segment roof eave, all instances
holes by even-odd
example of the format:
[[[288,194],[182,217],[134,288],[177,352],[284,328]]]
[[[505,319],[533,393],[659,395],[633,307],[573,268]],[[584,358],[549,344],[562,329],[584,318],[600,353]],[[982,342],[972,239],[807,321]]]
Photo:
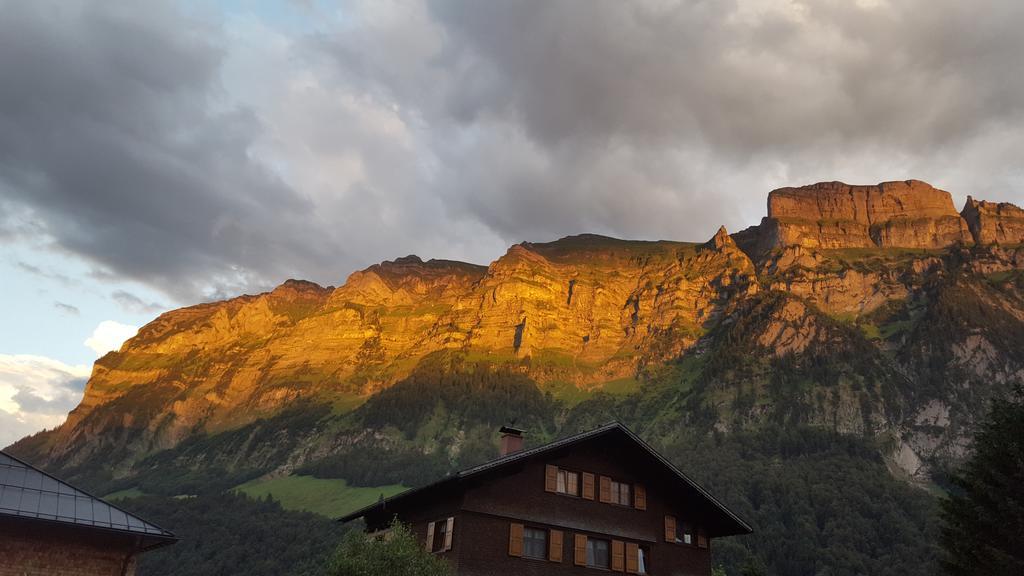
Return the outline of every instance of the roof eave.
[[[572,445],[617,429],[624,433],[684,482],[692,487],[730,520],[738,530],[722,536],[749,534],[753,532],[752,527],[740,518],[701,486],[690,478],[619,421],[613,421],[594,429],[571,436],[531,449],[519,452],[464,470],[433,483],[406,491],[368,506],[337,519],[338,522],[346,523],[374,512],[378,507],[383,508],[429,489],[435,489],[444,483],[459,482],[487,471],[502,467],[517,461],[533,457],[551,450]]]

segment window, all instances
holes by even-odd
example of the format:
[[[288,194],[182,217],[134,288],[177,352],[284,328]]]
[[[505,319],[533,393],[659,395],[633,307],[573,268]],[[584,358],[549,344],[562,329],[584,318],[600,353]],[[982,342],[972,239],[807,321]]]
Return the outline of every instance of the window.
[[[690,545],[694,544],[693,527],[688,523],[683,522],[679,524],[679,528],[677,533],[676,542]]]
[[[427,527],[426,548],[432,552],[444,552],[452,549],[452,535],[454,518],[450,517],[446,519],[429,523]]]
[[[579,473],[559,469],[557,477],[557,486],[556,490],[558,493],[575,496],[579,495]]]
[[[627,506],[632,506],[632,501],[630,496],[631,488],[631,484],[612,481],[610,483],[610,499],[611,503]]]
[[[649,547],[643,546],[638,548],[638,567],[637,565],[638,574],[647,574],[649,569],[649,558],[650,554]]]
[[[445,539],[447,527],[447,522],[442,521],[435,523],[435,527],[434,536],[431,548],[431,552],[439,552],[444,550],[445,546]]]
[[[587,566],[608,569],[610,564],[609,540],[592,539],[588,538],[587,541],[586,556]]]
[[[547,545],[547,530],[525,527],[523,531],[523,557],[538,559],[547,559],[548,552]]]

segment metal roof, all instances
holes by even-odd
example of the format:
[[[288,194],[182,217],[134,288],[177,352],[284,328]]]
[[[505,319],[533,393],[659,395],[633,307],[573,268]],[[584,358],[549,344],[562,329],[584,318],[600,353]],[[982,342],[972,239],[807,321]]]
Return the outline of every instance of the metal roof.
[[[0,518],[6,516],[50,521],[84,527],[108,530],[169,540],[177,539],[172,533],[78,489],[0,450]]]
[[[614,431],[620,431],[640,446],[681,480],[693,488],[716,508],[722,512],[748,533],[753,531],[751,527],[706,490],[686,475],[620,422],[614,421],[597,428],[551,442],[541,446],[508,455],[483,464],[466,469],[428,485],[418,488],[411,489],[370,505],[337,519],[341,522],[347,522],[363,516],[377,508],[427,490],[435,489],[441,485],[460,481],[503,466]]]

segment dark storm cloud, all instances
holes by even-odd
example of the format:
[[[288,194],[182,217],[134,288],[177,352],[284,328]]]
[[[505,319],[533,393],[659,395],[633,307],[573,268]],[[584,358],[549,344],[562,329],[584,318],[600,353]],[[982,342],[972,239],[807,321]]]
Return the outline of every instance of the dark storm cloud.
[[[955,192],[1021,203],[1024,181],[1018,154],[1024,143],[1024,4],[1011,0],[970,3],[959,0],[673,1],[351,2],[336,10],[307,2],[300,8],[317,22],[316,32],[298,36],[246,21],[226,27],[192,21],[170,4],[98,3],[0,2],[0,75],[0,202],[20,212],[0,215],[0,240],[42,229],[63,249],[93,260],[97,275],[137,278],[181,300],[257,289],[293,275],[335,284],[352,268],[405,253],[486,261],[508,243],[589,231],[629,237],[704,240],[722,223],[734,230],[755,223],[764,212],[765,193],[777,186],[835,179],[867,183],[915,176]]]
[[[495,148],[463,164],[486,167],[476,180],[457,173],[450,182],[467,210],[509,233],[527,222],[543,222],[547,231],[568,223],[644,235],[672,234],[671,225],[712,231],[715,220],[735,226],[741,205],[761,207],[769,187],[833,178],[934,178],[939,184],[993,186],[1007,199],[1020,199],[1020,175],[1006,156],[1008,146],[989,134],[1010,125],[1019,143],[1024,99],[1024,43],[1024,4],[1013,1],[966,3],[957,0],[881,2],[615,2],[468,2],[442,0],[432,5],[449,41],[439,59],[453,74],[442,105],[460,125],[512,127],[525,135],[514,148],[507,137],[484,132]],[[967,176],[956,172],[944,155],[958,158],[964,148],[981,146]],[[526,164],[504,178],[490,179],[509,159],[499,153],[503,148]],[[870,167],[874,160],[900,172],[890,173]],[[1006,197],[1008,183],[1019,191]],[[986,157],[1004,165],[989,166]]]
[[[956,0],[902,0],[898,2],[808,1],[798,2],[625,2],[597,0],[588,3],[536,1],[486,3],[439,0],[435,12],[451,39],[442,61],[457,72],[446,104],[456,117],[468,123],[486,115],[517,118],[534,140],[549,146],[586,140],[604,144],[611,138],[670,147],[684,141],[707,143],[732,158],[763,150],[799,150],[836,138],[848,143],[885,142],[938,147],[984,130],[992,120],[1019,118],[1024,105],[1024,63],[1017,57],[1024,46],[1018,27],[1024,19],[1024,3],[1009,1],[966,3]]]
[[[259,122],[249,110],[232,108],[214,112],[222,49],[212,31],[157,2],[19,2],[3,2],[4,17],[0,21],[0,76],[0,179],[7,198],[28,205],[60,248],[87,257],[112,274],[144,280],[172,294],[194,298],[211,284],[247,285],[273,275],[296,273],[316,259],[317,245],[267,231],[297,227],[314,211],[312,205],[247,156],[247,147],[260,130]]]

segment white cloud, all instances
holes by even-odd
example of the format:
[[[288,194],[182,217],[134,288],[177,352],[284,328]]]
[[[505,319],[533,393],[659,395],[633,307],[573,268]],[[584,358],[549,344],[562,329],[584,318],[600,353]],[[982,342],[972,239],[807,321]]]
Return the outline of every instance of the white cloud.
[[[94,330],[91,336],[84,341],[84,345],[91,349],[100,357],[113,350],[118,350],[125,341],[135,335],[139,328],[110,320],[101,321]]]
[[[81,399],[85,383],[90,373],[89,367],[84,365],[71,366],[47,357],[30,355],[12,355],[0,354],[0,446],[6,446],[22,437],[45,428],[51,428],[63,422],[67,414]]]

